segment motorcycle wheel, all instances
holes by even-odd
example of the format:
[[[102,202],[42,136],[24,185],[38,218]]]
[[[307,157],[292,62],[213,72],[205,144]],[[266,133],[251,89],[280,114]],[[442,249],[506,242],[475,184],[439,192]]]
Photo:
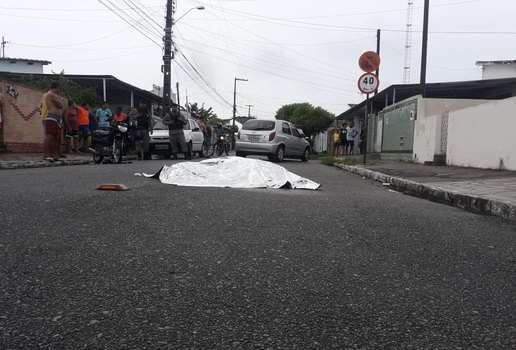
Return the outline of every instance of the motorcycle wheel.
[[[122,148],[123,146],[122,141],[118,140],[114,143],[114,144],[113,156],[115,163],[120,164],[122,161]]]
[[[229,144],[225,144],[224,147],[224,151],[227,157],[228,155],[229,157],[230,146]]]
[[[103,161],[104,157],[101,152],[102,152],[101,148],[103,147],[97,144],[95,146],[95,150],[93,154],[93,160],[95,164],[99,164]]]
[[[218,143],[217,146],[217,155],[220,156],[223,154],[224,150],[224,146],[220,143]]]

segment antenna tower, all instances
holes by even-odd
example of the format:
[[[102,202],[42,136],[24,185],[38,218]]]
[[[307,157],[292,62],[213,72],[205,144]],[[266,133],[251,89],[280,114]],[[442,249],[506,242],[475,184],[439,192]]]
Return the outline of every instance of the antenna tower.
[[[411,58],[412,36],[412,29],[413,7],[413,0],[408,0],[407,19],[406,31],[405,44],[404,67],[403,82],[405,85],[410,83]]]

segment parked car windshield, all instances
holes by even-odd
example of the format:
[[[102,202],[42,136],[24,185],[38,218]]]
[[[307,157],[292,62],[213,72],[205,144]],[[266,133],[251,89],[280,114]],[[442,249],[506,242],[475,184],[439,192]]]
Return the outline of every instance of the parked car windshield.
[[[153,130],[168,130],[168,128],[167,126],[163,124],[162,120],[159,118],[154,118],[153,116]]]
[[[265,131],[267,131],[274,130],[275,126],[275,122],[273,121],[259,120],[248,120],[250,121],[246,122],[242,128],[244,130]]]

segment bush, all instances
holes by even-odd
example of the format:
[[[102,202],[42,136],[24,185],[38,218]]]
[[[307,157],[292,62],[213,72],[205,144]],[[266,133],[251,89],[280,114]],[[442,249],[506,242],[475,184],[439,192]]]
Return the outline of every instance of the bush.
[[[334,158],[330,156],[325,156],[327,157],[323,157],[319,158],[322,164],[329,166],[333,166],[335,159]]]

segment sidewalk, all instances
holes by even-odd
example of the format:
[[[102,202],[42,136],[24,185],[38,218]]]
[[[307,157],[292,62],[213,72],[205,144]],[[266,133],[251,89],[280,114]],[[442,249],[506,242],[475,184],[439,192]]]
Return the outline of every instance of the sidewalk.
[[[11,169],[29,168],[52,167],[70,165],[78,165],[89,164],[93,162],[91,154],[83,154],[79,153],[75,154],[66,154],[66,158],[58,162],[53,163],[43,160],[43,153],[22,153],[0,152],[0,170]]]
[[[454,167],[448,166],[433,166],[418,164],[397,162],[391,163],[381,162],[373,165],[363,165],[351,166],[340,164],[335,165],[341,168],[355,174],[378,181],[391,189],[411,195],[447,204],[479,213],[504,217],[512,219],[516,218],[516,172],[509,171]]]

